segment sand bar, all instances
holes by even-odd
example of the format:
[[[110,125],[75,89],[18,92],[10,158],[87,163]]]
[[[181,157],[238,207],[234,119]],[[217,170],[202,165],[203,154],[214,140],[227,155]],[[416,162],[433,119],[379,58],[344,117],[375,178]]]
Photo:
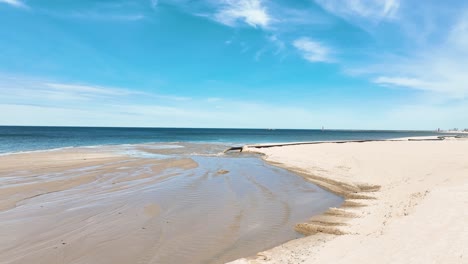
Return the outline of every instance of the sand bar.
[[[309,222],[297,226],[298,229],[311,235],[259,253],[255,256],[235,261],[234,263],[468,263],[468,139],[447,139],[434,141],[412,141],[352,142],[343,144],[329,143],[261,148],[245,148],[244,151],[252,151],[264,154],[267,161],[299,173],[309,180],[348,198],[343,207],[331,209],[322,216],[311,218]]]

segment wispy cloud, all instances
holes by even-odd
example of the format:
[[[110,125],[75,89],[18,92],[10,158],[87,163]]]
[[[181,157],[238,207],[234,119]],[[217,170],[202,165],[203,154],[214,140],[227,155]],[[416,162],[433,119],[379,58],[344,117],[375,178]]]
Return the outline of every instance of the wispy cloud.
[[[0,100],[0,125],[31,125],[106,126],[183,127],[235,127],[256,128],[260,127],[281,128],[312,128],[324,125],[330,128],[375,128],[388,129],[397,126],[403,129],[447,127],[455,126],[455,121],[461,124],[468,122],[466,101],[450,104],[429,105],[417,103],[394,107],[381,114],[385,117],[371,122],[365,119],[356,120],[356,116],[362,116],[358,110],[332,105],[328,108],[301,107],[297,104],[292,105],[285,102],[281,104],[247,100],[212,97],[190,99],[190,98],[149,93],[131,89],[106,87],[96,85],[67,83],[20,77],[7,77],[0,75],[0,89],[2,93]],[[419,120],[416,127],[414,120]],[[455,118],[447,119],[447,115]]]
[[[417,75],[417,77],[407,77],[402,74],[402,76],[381,76],[377,77],[372,80],[373,82],[382,86],[392,87],[400,87],[412,89],[429,92],[433,92],[458,97],[463,97],[465,92],[458,90],[457,86],[453,86],[453,84],[450,80],[442,81],[437,78],[431,78],[432,80],[428,79],[427,76]]]
[[[169,95],[161,95],[129,89],[47,81],[22,77],[0,76],[0,89],[2,93],[0,100],[0,124],[25,125],[74,125],[97,126],[161,126],[184,127],[274,127],[301,127],[305,119],[312,123],[318,123],[317,116],[312,115],[309,111],[285,105],[281,106],[238,100],[230,100],[214,97],[198,98],[194,99]],[[281,125],[277,123],[278,118],[285,120]],[[293,119],[287,117],[291,116],[298,117]]]
[[[281,52],[286,48],[286,44],[276,35],[271,35],[270,37],[269,35],[267,39],[276,46],[276,51],[274,53],[275,55],[280,53]]]
[[[383,69],[375,74],[379,75],[373,79],[375,83],[386,86],[394,86],[436,93],[450,97],[465,98],[468,94],[468,77],[465,70],[468,65],[461,60],[467,61],[468,57],[459,58],[449,57],[440,57],[432,58],[430,54],[426,54],[427,58],[421,59],[414,58],[409,60],[405,59],[393,64],[387,64],[388,69]],[[408,63],[406,66],[398,65],[398,63]]]
[[[21,101],[30,100],[42,102],[47,102],[54,104],[58,101],[68,100],[77,101],[91,101],[102,102],[102,100],[112,101],[116,101],[134,97],[143,97],[149,99],[154,99],[170,101],[188,101],[192,98],[146,92],[134,89],[129,89],[94,85],[45,81],[40,79],[26,78],[11,76],[4,76],[0,75],[0,88],[4,95],[4,99],[16,101]]]
[[[425,90],[436,90],[433,88],[437,88],[437,86],[430,82],[427,82],[423,80],[415,78],[403,77],[389,77],[381,76],[374,79],[373,82],[378,84],[385,85],[391,85],[400,86],[418,89]]]
[[[468,11],[461,14],[457,20],[448,31],[446,40],[438,45],[429,45],[426,47],[422,47],[408,56],[389,59],[384,62],[379,66],[369,66],[369,73],[375,75],[373,82],[387,86],[394,86],[420,90],[450,97],[463,98],[468,97],[468,76],[465,71],[468,67],[468,50],[466,50],[468,43]]]
[[[121,96],[133,94],[136,92],[128,90],[115,88],[107,88],[98,86],[80,85],[75,84],[55,83],[44,83],[44,88],[67,93],[73,93],[92,96]]]
[[[371,21],[377,23],[383,20],[388,19],[394,18],[399,8],[400,4],[400,0],[352,0],[348,1],[336,0],[315,0],[317,4],[323,7],[328,12],[348,20],[356,20],[363,19]]]
[[[309,39],[311,38],[304,37],[297,39],[293,42],[293,46],[298,50],[299,50],[304,58],[305,59],[311,62],[332,62],[331,53],[331,49],[319,42]]]
[[[28,8],[28,6],[21,1],[19,0],[0,0],[0,3],[3,3],[8,4],[15,7],[20,8]]]
[[[213,19],[223,24],[230,26],[236,26],[240,21],[254,27],[258,27],[267,28],[270,24],[272,22],[272,18],[261,0],[224,0],[220,2],[217,12],[213,15]]]
[[[318,10],[312,5],[306,6],[300,9],[292,6],[285,2],[266,0],[202,0],[198,1],[184,0],[166,0],[165,2],[173,5],[193,15],[207,18],[230,27],[238,27],[247,25],[253,27],[269,31],[295,31],[297,25],[328,25],[333,21],[329,17]]]

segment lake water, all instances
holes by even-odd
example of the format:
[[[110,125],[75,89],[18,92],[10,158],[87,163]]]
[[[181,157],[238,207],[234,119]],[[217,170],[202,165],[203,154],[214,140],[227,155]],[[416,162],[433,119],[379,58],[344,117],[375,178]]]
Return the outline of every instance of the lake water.
[[[144,143],[155,142],[159,143],[172,142],[222,143],[232,145],[239,145],[249,143],[284,142],[313,141],[342,140],[383,139],[406,137],[440,135],[434,132],[426,131],[384,131],[330,130],[292,130],[280,129],[276,130],[258,129],[227,129],[183,128],[104,128],[82,127],[40,127],[0,126],[0,153],[51,149],[68,147]]]

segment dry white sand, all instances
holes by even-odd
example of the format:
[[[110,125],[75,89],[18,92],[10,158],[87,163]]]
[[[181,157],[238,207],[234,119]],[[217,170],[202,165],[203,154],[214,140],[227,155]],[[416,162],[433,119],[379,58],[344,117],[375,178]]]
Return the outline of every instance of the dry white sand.
[[[265,154],[265,160],[298,172],[305,178],[348,198],[342,208],[329,210],[325,215],[311,219],[309,223],[299,224],[296,230],[313,235],[302,239],[294,240],[250,258],[238,260],[234,263],[468,263],[468,139],[451,139],[440,141],[412,141],[349,143],[340,144],[332,143],[275,147],[250,150]]]

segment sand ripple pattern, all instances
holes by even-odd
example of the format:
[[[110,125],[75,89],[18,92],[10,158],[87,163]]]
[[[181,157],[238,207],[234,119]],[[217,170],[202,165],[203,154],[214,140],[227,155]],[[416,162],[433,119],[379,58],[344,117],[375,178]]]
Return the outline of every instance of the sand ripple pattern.
[[[0,157],[0,199],[0,263],[102,263],[220,263],[251,255],[302,235],[294,232],[294,225],[341,203],[342,199],[319,188],[288,171],[270,166],[257,158],[195,156],[163,159],[159,160],[126,156],[106,159],[83,159],[79,162],[69,162],[66,167],[60,167],[22,164],[22,170],[4,165],[9,157]],[[54,153],[48,153],[47,161],[53,158]],[[31,158],[22,154],[15,158]],[[33,158],[42,155],[35,153]]]

